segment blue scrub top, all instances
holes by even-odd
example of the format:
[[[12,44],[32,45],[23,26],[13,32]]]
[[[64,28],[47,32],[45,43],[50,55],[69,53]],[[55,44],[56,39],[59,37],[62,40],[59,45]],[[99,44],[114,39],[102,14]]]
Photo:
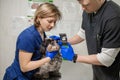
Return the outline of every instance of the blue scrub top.
[[[22,50],[28,52],[33,53],[33,55],[31,59],[32,61],[39,60],[41,58],[42,54],[40,52],[40,45],[42,42],[42,41],[41,37],[39,33],[33,24],[32,26],[31,26],[23,31],[19,36],[17,40],[16,47],[15,57],[14,61],[11,66],[6,69],[6,74],[5,72],[4,80],[14,80],[12,79],[21,80],[31,80],[31,78],[33,75],[37,70],[38,69],[27,72],[23,73],[20,69],[19,60],[19,50]]]

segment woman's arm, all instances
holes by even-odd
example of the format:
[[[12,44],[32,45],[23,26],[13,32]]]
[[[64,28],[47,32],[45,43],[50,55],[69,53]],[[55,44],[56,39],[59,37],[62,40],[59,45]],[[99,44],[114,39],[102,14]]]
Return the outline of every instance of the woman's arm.
[[[50,61],[51,59],[48,57],[35,61],[31,61],[31,58],[33,54],[31,53],[20,50],[19,53],[19,59],[20,67],[22,72],[26,72],[32,70],[33,70],[39,67],[45,63]]]

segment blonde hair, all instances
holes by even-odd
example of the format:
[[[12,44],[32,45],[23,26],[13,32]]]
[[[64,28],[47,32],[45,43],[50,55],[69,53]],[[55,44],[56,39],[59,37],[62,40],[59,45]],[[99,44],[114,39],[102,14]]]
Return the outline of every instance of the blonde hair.
[[[41,18],[54,17],[58,20],[62,19],[61,18],[61,13],[57,7],[58,6],[53,5],[55,4],[49,3],[44,3],[40,5],[39,5],[35,13],[34,18],[34,24],[37,28],[40,24],[40,23],[37,19],[39,16]]]

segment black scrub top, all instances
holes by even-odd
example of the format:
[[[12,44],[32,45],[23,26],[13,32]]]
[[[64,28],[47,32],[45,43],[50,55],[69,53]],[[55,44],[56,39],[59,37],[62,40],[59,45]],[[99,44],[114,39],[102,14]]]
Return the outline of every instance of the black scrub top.
[[[98,11],[96,14],[92,13],[88,14],[84,11],[83,13],[83,17],[82,28],[85,30],[86,40],[88,51],[89,54],[95,54],[100,53],[102,48],[120,48],[120,6],[119,6],[115,3],[112,1],[105,1],[105,2],[102,6]],[[120,52],[119,52],[114,62],[110,67],[100,66],[93,65],[93,72],[94,80],[120,80],[119,76],[120,66]]]

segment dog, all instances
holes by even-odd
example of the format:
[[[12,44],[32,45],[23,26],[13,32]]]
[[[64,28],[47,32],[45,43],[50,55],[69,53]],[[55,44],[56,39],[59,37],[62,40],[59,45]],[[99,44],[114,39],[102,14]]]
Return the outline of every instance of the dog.
[[[52,77],[61,77],[60,69],[61,67],[62,62],[62,58],[59,52],[59,51],[58,52],[56,55],[50,62],[46,63],[39,68],[39,71],[35,73],[34,78],[33,80],[42,80]],[[42,54],[42,58],[46,57],[45,54],[46,50],[50,52],[53,51],[57,50],[59,50],[59,48],[59,46],[58,46],[56,41],[53,40],[48,38],[49,39],[45,39],[43,43],[42,41],[42,44],[40,46],[40,51]]]

